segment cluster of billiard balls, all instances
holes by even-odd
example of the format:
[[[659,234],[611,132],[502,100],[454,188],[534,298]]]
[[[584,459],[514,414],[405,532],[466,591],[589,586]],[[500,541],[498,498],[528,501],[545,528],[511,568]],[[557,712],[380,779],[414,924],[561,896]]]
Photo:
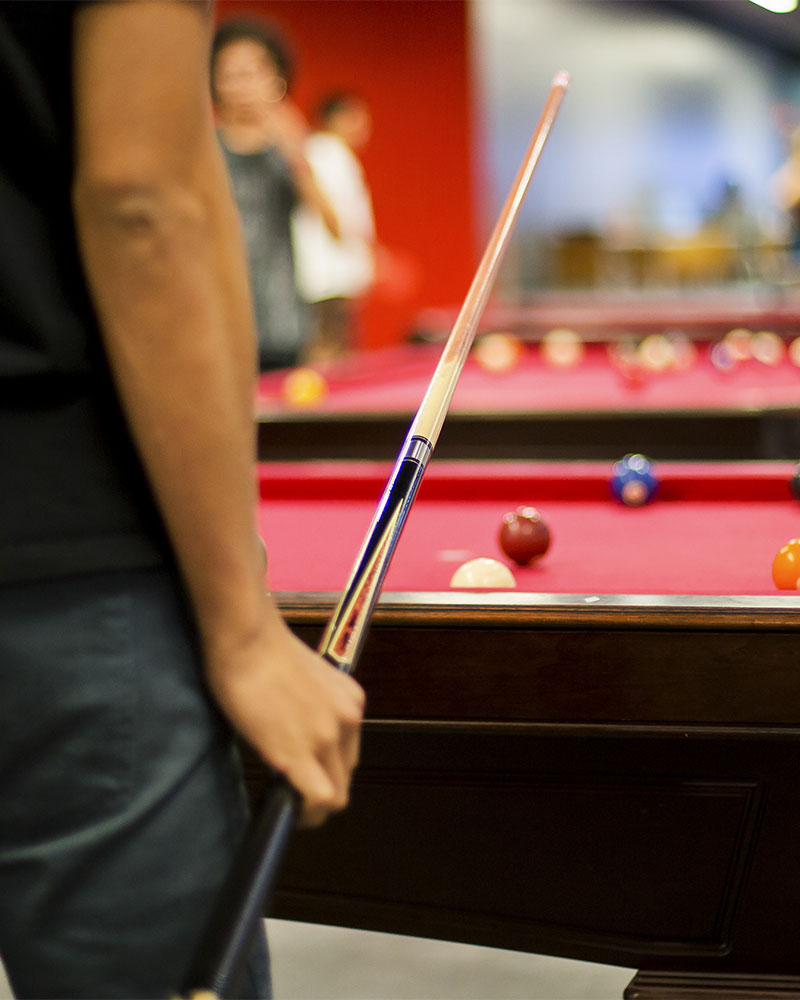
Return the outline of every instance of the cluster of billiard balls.
[[[800,336],[787,344],[784,339],[772,331],[765,330],[754,332],[744,328],[731,329],[721,340],[709,345],[709,357],[712,364],[719,372],[729,372],[741,363],[753,360],[772,367],[780,365],[786,355],[794,366],[800,366]]]
[[[546,553],[551,545],[551,533],[540,512],[532,506],[523,506],[503,515],[498,538],[501,549],[510,560],[520,566],[530,565]],[[641,506],[651,501],[657,492],[658,483],[651,460],[640,454],[629,454],[614,464],[610,481],[611,493],[622,503],[628,506]],[[506,566],[492,559],[473,559],[459,568],[451,581],[451,587],[515,587],[514,578]],[[772,575],[776,588],[784,590],[800,590],[800,538],[794,538],[781,547],[773,562]],[[798,464],[790,481],[791,493],[800,501],[800,464]]]
[[[518,566],[528,566],[543,556],[549,549],[551,542],[550,529],[538,509],[532,506],[521,506],[503,516],[498,533],[498,542],[505,555]],[[651,460],[640,454],[629,454],[614,464],[610,480],[611,493],[623,504],[634,507],[648,503],[656,493],[658,483]],[[451,581],[452,587],[513,587],[515,583],[513,576],[505,565],[489,558],[472,559],[458,568]]]
[[[526,349],[522,341],[511,333],[503,332],[484,333],[477,339],[472,351],[472,356],[478,367],[490,373],[499,374],[507,372],[518,366],[521,361]],[[585,345],[582,338],[575,331],[565,328],[556,328],[545,334],[541,343],[541,357],[547,365],[558,368],[572,368],[580,364],[585,355]]]

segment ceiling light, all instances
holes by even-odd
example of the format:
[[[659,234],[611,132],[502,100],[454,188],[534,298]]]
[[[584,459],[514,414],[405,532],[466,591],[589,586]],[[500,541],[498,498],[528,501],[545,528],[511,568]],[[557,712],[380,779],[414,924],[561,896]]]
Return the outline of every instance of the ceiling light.
[[[788,13],[797,9],[798,5],[798,0],[752,0],[750,1],[772,12],[779,13]]]

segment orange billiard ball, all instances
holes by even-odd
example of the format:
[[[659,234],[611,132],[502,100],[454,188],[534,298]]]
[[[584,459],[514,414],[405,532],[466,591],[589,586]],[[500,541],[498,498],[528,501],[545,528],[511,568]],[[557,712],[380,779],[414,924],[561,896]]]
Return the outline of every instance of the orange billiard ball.
[[[731,354],[735,362],[747,361],[752,355],[751,349],[752,343],[752,334],[750,330],[743,328],[736,328],[728,331],[723,340]]]
[[[781,548],[775,557],[772,568],[772,575],[776,588],[784,590],[797,590],[800,582],[800,539],[792,539]]]
[[[786,348],[783,339],[772,331],[758,331],[751,337],[751,355],[757,361],[768,366],[777,366],[782,362],[786,352]]]

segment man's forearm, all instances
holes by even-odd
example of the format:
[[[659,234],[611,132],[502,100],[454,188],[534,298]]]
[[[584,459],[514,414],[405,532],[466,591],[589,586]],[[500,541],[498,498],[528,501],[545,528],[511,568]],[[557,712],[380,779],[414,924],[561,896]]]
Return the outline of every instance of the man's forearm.
[[[260,564],[254,539],[253,416],[254,342],[241,241],[216,144],[210,134],[203,164],[198,162],[194,180],[156,179],[135,187],[106,186],[78,174],[75,186],[75,207],[85,265],[99,314],[108,354],[126,412],[208,640],[217,642],[221,629],[245,630],[260,626]]]
[[[358,725],[363,713],[363,694],[354,680],[338,672],[292,635],[263,586],[263,558],[255,539],[253,382],[255,374],[255,337],[245,258],[236,215],[214,130],[207,93],[209,22],[205,3],[142,2],[85,4],[76,12],[73,46],[76,163],[74,209],[84,264],[122,404],[191,594],[203,638],[208,689],[239,734],[301,791],[306,819],[314,823],[346,803],[350,775],[358,754]]]

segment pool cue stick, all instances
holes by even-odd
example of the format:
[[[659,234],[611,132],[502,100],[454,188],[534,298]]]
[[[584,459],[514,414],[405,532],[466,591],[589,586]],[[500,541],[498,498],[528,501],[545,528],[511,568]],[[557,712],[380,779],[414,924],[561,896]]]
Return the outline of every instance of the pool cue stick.
[[[411,425],[352,570],[351,576],[322,638],[318,652],[334,666],[348,673],[353,672],[364,640],[368,624],[400,534],[436,442],[486,304],[532,176],[569,83],[569,75],[563,71],[554,77],[540,120],[420,406]],[[301,806],[300,796],[284,777],[278,776],[268,785],[242,849],[222,893],[183,994],[192,997],[223,997],[234,989],[245,963],[255,929],[270,895]]]

